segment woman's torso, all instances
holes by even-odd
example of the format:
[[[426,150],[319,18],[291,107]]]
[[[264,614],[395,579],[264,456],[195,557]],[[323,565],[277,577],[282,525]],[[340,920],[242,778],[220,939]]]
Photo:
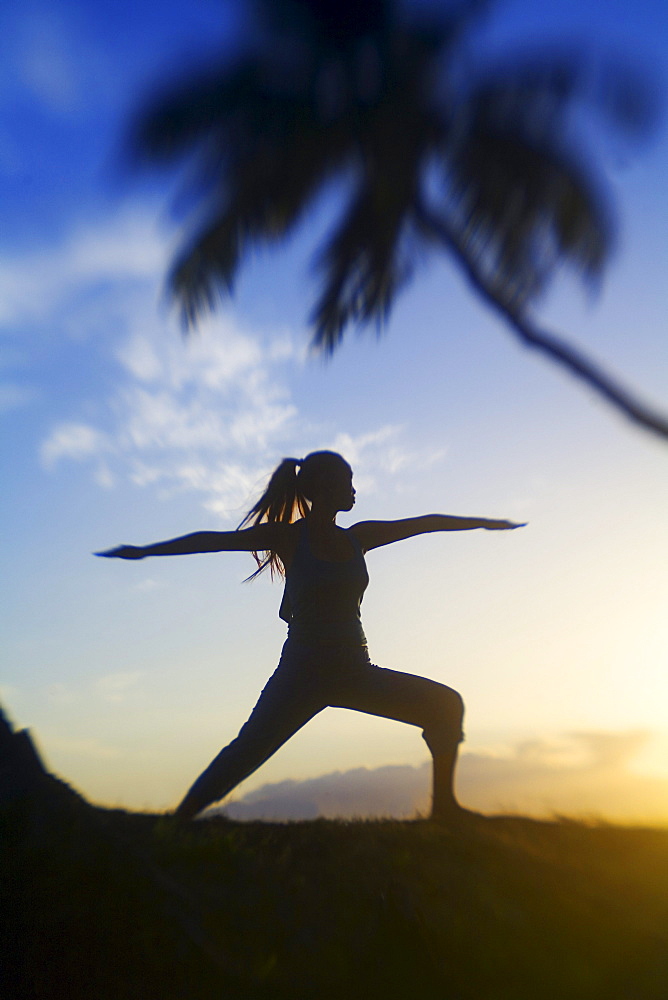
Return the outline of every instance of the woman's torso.
[[[296,524],[297,540],[294,556],[286,573],[285,590],[279,614],[289,625],[289,638],[308,644],[350,644],[360,646],[366,645],[360,614],[361,601],[369,579],[361,546],[352,532],[346,532],[352,554],[345,560],[318,559],[312,552],[307,521],[303,519]]]

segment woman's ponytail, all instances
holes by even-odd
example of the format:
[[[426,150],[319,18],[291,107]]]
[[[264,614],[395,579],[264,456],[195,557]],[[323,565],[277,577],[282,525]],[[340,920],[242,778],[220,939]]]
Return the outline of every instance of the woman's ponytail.
[[[326,450],[309,453],[304,459],[284,458],[272,475],[265,491],[241,522],[238,528],[253,527],[262,523],[291,523],[308,514],[314,494],[325,476],[335,467],[343,466],[350,472],[349,464],[337,453]],[[270,550],[263,552],[252,552],[259,568],[247,579],[253,579],[268,567],[271,574],[285,575],[284,568],[277,552]]]
[[[239,528],[256,526],[262,523],[290,523],[307,514],[310,508],[307,499],[297,487],[297,468],[302,465],[302,460],[291,458],[284,458],[272,475],[265,491],[241,522]],[[253,555],[259,567],[248,579],[253,579],[268,567],[272,576],[276,573],[284,576],[284,571],[277,553],[270,550],[264,553],[254,552]]]

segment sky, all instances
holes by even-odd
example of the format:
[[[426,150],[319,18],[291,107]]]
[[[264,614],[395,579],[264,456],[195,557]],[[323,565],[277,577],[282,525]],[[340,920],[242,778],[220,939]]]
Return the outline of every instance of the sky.
[[[527,528],[509,533],[466,532],[418,537],[368,554],[371,583],[362,609],[373,662],[434,678],[460,690],[468,707],[458,792],[463,803],[489,812],[559,813],[634,822],[668,822],[668,451],[665,444],[634,427],[567,374],[525,350],[469,290],[447,258],[427,262],[401,297],[382,336],[352,333],[329,363],[308,352],[308,316],[315,286],[309,263],[320,220],[312,217],[285,249],[255,255],[243,272],[235,294],[186,341],[164,295],[164,276],[182,231],[170,204],[175,179],[131,172],[123,156],[128,123],[161,80],[178,78],[219,51],[232,51],[242,23],[239,6],[202,0],[29,1],[0,10],[4,55],[0,68],[0,404],[2,469],[2,704],[16,726],[28,726],[48,765],[94,802],[134,809],[169,809],[244,721],[279,657],[285,627],[277,617],[281,588],[267,579],[243,583],[254,564],[243,552],[126,562],[97,560],[91,553],[120,543],[143,544],[197,530],[235,528],[282,457],[325,447],[341,451],[355,469],[357,507],[341,524],[437,512],[527,520]],[[668,411],[668,190],[668,135],[664,122],[638,149],[589,123],[585,129],[616,205],[618,242],[601,289],[591,296],[568,273],[560,277],[539,309],[541,320],[598,359],[654,405]],[[229,811],[238,815],[406,815],[426,807],[429,756],[416,728],[329,708],[239,788]],[[625,52],[665,83],[668,69],[668,8],[658,0],[507,1],[492,11],[481,35],[492,51],[558,38],[585,39],[602,51]]]

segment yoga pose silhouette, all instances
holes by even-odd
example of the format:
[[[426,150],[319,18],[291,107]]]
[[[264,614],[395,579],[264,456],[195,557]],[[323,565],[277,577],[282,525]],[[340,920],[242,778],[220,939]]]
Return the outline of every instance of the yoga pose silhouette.
[[[336,524],[337,513],[351,510],[355,502],[351,466],[337,453],[322,451],[309,454],[304,460],[285,458],[274,472],[266,490],[236,531],[199,532],[144,547],[122,546],[102,552],[99,556],[129,559],[203,552],[250,551],[259,565],[252,577],[267,569],[286,578],[280,615],[290,626],[279,664],[263,691],[250,716],[235,739],[221,751],[190,788],[175,814],[187,820],[229,793],[283,745],[302,726],[327,706],[345,707],[419,726],[433,758],[432,819],[448,823],[463,813],[455,797],[453,785],[458,746],[462,739],[463,700],[455,690],[433,680],[376,666],[370,662],[359,610],[368,581],[364,553],[378,547],[426,532],[474,529],[503,530],[523,526],[509,521],[435,514],[392,521],[363,521],[345,530]]]

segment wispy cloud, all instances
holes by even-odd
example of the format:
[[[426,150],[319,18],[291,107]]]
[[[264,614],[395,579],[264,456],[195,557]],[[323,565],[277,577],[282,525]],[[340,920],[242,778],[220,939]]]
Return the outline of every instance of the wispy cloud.
[[[147,283],[140,298],[149,296],[153,309],[163,273],[169,258],[171,243],[169,232],[156,221],[156,214],[151,206],[130,204],[103,219],[74,222],[70,231],[58,242],[22,251],[19,255],[8,249],[0,253],[0,326],[8,336],[23,334],[24,328],[38,320],[50,319],[51,323],[40,328],[41,336],[60,336],[70,316],[80,317],[79,333],[85,335],[93,320],[92,316],[86,314],[85,303],[89,301],[91,291],[111,282],[130,282],[129,287],[107,288],[107,302],[118,301],[132,310],[136,304],[130,293],[136,291],[137,283]],[[70,324],[70,334],[77,333]]]
[[[60,460],[64,458],[75,460],[83,460],[109,450],[110,446],[104,434],[90,426],[78,423],[64,423],[55,427],[45,441],[41,444],[40,454],[42,461],[46,468],[52,468]]]
[[[370,493],[400,470],[423,467],[440,460],[444,451],[407,449],[404,426],[390,423],[356,433],[335,432],[318,416],[317,422],[303,418],[295,399],[294,387],[308,356],[305,340],[283,328],[247,330],[229,309],[203,321],[197,333],[184,340],[176,316],[160,305],[162,284],[173,236],[146,206],[128,206],[112,218],[79,226],[56,244],[16,259],[0,259],[0,323],[10,338],[21,332],[22,345],[31,340],[58,357],[72,344],[95,370],[105,369],[105,378],[89,386],[88,394],[69,401],[67,395],[53,396],[51,412],[60,412],[38,446],[44,469],[55,472],[71,461],[88,463],[98,486],[108,489],[124,484],[155,491],[163,497],[176,493],[199,493],[203,506],[225,519],[237,519],[250,497],[258,492],[281,455],[327,447],[341,451],[356,468],[359,487]],[[7,404],[18,405],[20,394],[7,395]],[[60,364],[73,364],[69,355]],[[50,383],[42,392],[54,392]]]
[[[249,492],[269,470],[276,449],[294,427],[297,411],[291,395],[290,374],[303,364],[305,350],[284,330],[257,333],[243,330],[229,314],[204,323],[197,335],[184,342],[175,317],[159,308],[160,291],[169,250],[169,234],[157,226],[149,211],[129,208],[116,219],[79,228],[58,245],[12,260],[0,261],[0,289],[7,290],[0,311],[0,322],[9,336],[19,331],[38,340],[57,334],[56,346],[67,341],[85,344],[89,356],[97,352],[111,369],[105,398],[76,401],[66,419],[56,420],[40,444],[40,457],[45,469],[54,470],[65,461],[90,461],[95,479],[104,488],[123,481],[162,491],[198,491],[205,505],[221,513],[246,501]],[[6,393],[6,406],[17,405],[27,394],[16,388]]]
[[[213,329],[205,324],[197,336],[184,343],[173,329],[158,329],[155,322],[133,331],[117,351],[123,373],[121,385],[110,402],[114,418],[111,436],[115,453],[122,459],[135,485],[156,487],[162,492],[201,492],[205,506],[221,514],[239,508],[273,464],[275,451],[295,432],[297,409],[290,392],[290,367],[301,362],[298,348],[278,354],[272,350],[271,340],[239,329],[228,316]]]
[[[426,447],[409,449],[403,442],[405,427],[400,424],[387,424],[378,429],[355,436],[348,433],[338,433],[330,446],[333,450],[341,452],[353,466],[360,464],[365,471],[356,477],[357,487],[369,491],[375,489],[379,478],[386,476],[394,477],[399,471],[427,468],[441,461],[447,453],[447,449]]]

